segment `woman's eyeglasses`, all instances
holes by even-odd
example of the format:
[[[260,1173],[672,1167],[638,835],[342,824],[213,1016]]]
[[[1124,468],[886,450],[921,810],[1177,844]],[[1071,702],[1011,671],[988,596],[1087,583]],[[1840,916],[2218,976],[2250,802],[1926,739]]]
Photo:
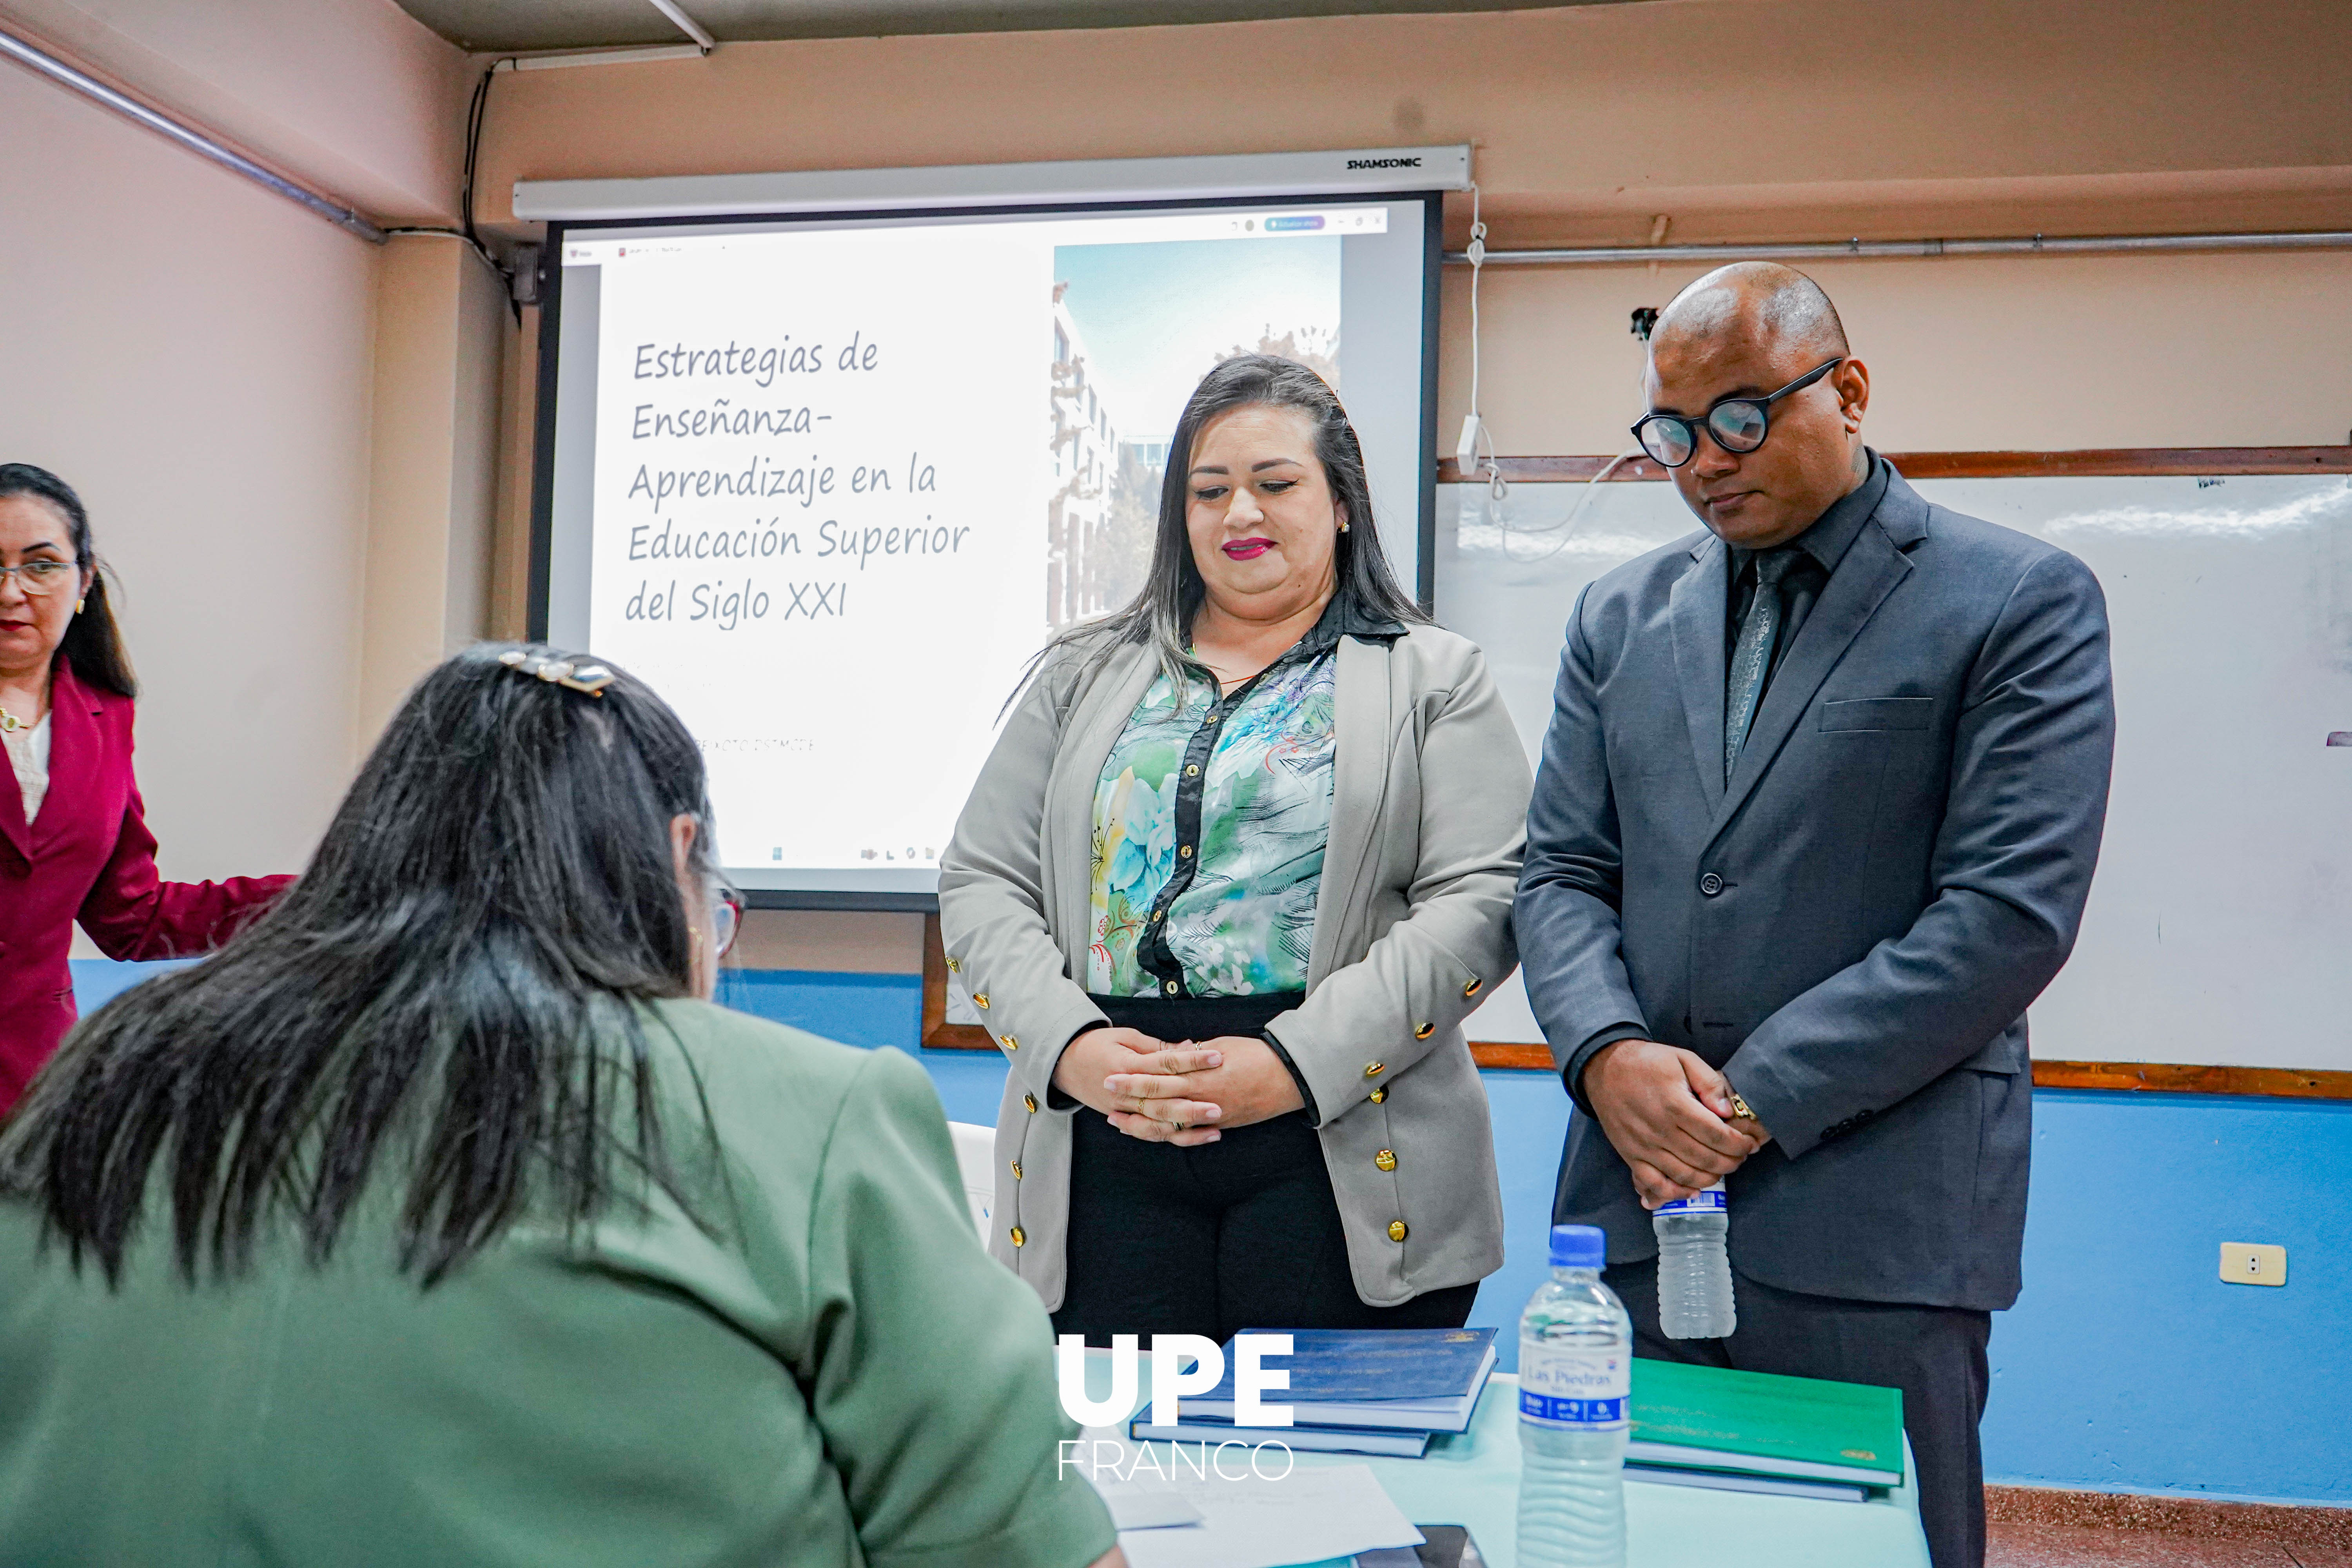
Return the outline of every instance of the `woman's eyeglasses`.
[[[1839,355],[1764,397],[1729,397],[1717,402],[1699,421],[1669,413],[1649,413],[1631,427],[1643,450],[1666,468],[1679,468],[1695,457],[1701,425],[1725,451],[1742,454],[1758,449],[1769,433],[1769,408],[1779,401],[1810,386],[1844,361]]]
[[[744,905],[741,894],[732,888],[721,887],[713,891],[711,910],[714,952],[716,958],[722,960],[728,956],[740,932]]]
[[[29,595],[41,596],[63,590],[77,574],[76,563],[56,560],[32,560],[12,566],[0,566],[0,583],[13,574],[23,592]]]

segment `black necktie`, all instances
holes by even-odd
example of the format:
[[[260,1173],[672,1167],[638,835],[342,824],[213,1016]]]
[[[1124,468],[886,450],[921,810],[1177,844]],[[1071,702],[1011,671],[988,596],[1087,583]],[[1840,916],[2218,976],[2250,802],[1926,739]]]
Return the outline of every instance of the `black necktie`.
[[[1728,783],[1759,704],[1771,667],[1774,650],[1786,614],[1780,589],[1781,581],[1797,560],[1798,552],[1783,548],[1759,552],[1753,560],[1757,581],[1752,602],[1739,629],[1729,664],[1725,716],[1725,780]]]

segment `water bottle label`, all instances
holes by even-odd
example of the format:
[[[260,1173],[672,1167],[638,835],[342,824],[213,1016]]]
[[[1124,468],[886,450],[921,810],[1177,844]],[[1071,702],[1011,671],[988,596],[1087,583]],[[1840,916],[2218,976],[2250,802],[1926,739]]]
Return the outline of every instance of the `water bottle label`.
[[[1691,1198],[1670,1201],[1661,1205],[1654,1214],[1661,1216],[1690,1214],[1727,1213],[1727,1195],[1719,1181]]]
[[[1519,1367],[1521,1419],[1545,1427],[1595,1430],[1621,1428],[1627,1425],[1626,1405],[1630,1394],[1630,1359],[1627,1352],[1523,1346]]]

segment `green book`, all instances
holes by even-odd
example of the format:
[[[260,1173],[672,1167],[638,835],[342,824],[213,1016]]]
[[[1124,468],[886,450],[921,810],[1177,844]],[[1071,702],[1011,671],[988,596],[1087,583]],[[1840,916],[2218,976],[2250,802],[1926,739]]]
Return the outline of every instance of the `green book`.
[[[1897,1389],[1635,1358],[1632,1361],[1629,1463],[1885,1487],[1900,1485],[1903,1468],[1902,1395]]]

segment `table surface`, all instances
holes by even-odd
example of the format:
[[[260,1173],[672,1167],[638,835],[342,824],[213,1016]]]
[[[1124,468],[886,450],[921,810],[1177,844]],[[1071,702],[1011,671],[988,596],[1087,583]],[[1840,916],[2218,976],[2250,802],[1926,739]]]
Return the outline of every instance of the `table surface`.
[[[1666,1485],[1627,1479],[1628,1568],[1716,1568],[1735,1561],[1743,1568],[1813,1568],[1831,1563],[1872,1568],[1929,1568],[1906,1442],[1905,1484],[1860,1503]],[[1489,1568],[1515,1568],[1517,1496],[1520,1468],[1515,1376],[1497,1373],[1491,1379],[1466,1433],[1436,1436],[1419,1460],[1357,1455],[1297,1453],[1298,1465],[1368,1464],[1399,1508],[1416,1523],[1465,1525]],[[1108,1352],[1088,1353],[1090,1394],[1099,1399],[1110,1391]],[[1149,1400],[1149,1359],[1142,1369],[1138,1405]],[[1096,1428],[1089,1437],[1123,1436],[1123,1429]]]

